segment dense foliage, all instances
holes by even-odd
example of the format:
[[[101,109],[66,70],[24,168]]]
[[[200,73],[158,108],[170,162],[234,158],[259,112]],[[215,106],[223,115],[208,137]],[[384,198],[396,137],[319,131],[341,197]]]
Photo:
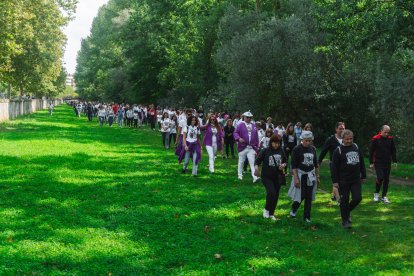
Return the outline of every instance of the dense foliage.
[[[382,124],[390,124],[398,139],[400,155],[404,161],[414,162],[414,143],[409,132],[414,124],[414,113],[412,92],[414,87],[414,2],[401,0],[387,1],[292,0],[288,1],[262,0],[211,0],[207,1],[175,0],[161,1],[139,0],[111,0],[100,11],[94,22],[91,35],[84,40],[78,58],[76,78],[80,95],[86,99],[92,99],[163,104],[185,106],[201,105],[218,110],[236,111],[250,109],[258,117],[271,115],[284,122],[301,120],[313,122],[318,137],[324,137],[333,131],[334,121],[343,120],[358,134],[357,141],[365,145]]]
[[[43,95],[53,96],[65,89],[65,85],[66,75],[62,66],[62,60],[66,38],[62,29],[68,23],[75,9],[77,0],[2,0],[0,3],[0,83],[7,83],[14,87],[21,93],[32,93],[40,96]]]

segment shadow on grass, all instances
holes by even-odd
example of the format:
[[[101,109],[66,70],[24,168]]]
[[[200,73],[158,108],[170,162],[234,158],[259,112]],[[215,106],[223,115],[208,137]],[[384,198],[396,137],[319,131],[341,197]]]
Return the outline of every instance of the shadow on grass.
[[[0,209],[0,252],[2,259],[0,269],[3,273],[78,274],[177,274],[182,273],[205,274],[268,274],[281,272],[310,274],[315,272],[338,274],[342,273],[363,274],[397,270],[408,271],[412,270],[413,190],[395,189],[396,202],[388,206],[374,204],[365,199],[353,215],[355,229],[345,232],[339,226],[339,209],[329,203],[329,194],[319,196],[313,206],[311,227],[302,222],[300,212],[297,219],[287,218],[291,203],[286,197],[287,187],[283,187],[277,213],[281,220],[275,223],[261,217],[264,200],[264,188],[260,185],[253,185],[248,177],[242,182],[236,181],[236,166],[234,160],[217,161],[217,174],[212,176],[207,173],[206,160],[200,165],[200,177],[196,179],[178,173],[180,169],[172,152],[160,149],[160,138],[149,131],[140,131],[105,129],[99,134],[84,122],[74,124],[76,131],[64,127],[42,126],[28,139],[45,139],[53,133],[60,138],[86,144],[97,142],[112,146],[62,155],[58,152],[36,155],[0,156]],[[38,127],[35,122],[23,123],[17,128]],[[364,195],[367,199],[371,192],[369,186],[364,186]],[[23,135],[15,140],[24,140]]]

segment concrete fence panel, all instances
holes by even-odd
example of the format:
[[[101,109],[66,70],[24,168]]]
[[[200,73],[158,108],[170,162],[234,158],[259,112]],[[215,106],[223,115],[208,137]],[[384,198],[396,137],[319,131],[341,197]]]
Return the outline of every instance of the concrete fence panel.
[[[39,110],[47,109],[50,101],[43,99],[37,99],[15,100],[9,100],[0,100],[0,122],[14,119],[19,116],[23,115],[30,114]],[[57,100],[52,100],[55,106],[60,104],[64,101],[60,99],[55,99]]]

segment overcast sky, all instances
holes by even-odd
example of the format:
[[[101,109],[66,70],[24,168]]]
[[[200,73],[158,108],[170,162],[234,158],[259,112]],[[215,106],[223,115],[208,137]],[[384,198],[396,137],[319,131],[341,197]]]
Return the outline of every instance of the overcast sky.
[[[68,73],[72,74],[75,73],[77,52],[80,50],[81,44],[81,39],[86,37],[90,34],[90,30],[94,17],[97,15],[99,7],[107,3],[110,0],[79,0],[77,7],[76,14],[76,18],[70,22],[68,26],[65,30],[65,34],[67,35],[67,42],[65,54],[64,59],[64,65],[66,68]]]

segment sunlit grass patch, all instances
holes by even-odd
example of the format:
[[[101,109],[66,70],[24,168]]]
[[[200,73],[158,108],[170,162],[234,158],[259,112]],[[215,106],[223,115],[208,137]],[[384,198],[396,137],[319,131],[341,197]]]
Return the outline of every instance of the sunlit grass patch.
[[[363,201],[352,214],[354,228],[347,232],[340,227],[339,207],[330,200],[331,183],[327,166],[322,168],[322,185],[312,208],[312,221],[310,225],[303,222],[303,205],[294,219],[289,216],[291,201],[286,195],[289,185],[282,187],[276,214],[278,221],[265,220],[262,216],[265,200],[265,191],[262,184],[253,184],[250,173],[245,174],[243,181],[237,181],[237,160],[216,158],[216,174],[209,175],[205,150],[197,178],[182,174],[173,149],[167,150],[162,148],[160,133],[145,129],[111,128],[100,128],[96,121],[89,123],[85,117],[77,118],[71,109],[61,105],[51,118],[44,111],[0,125],[0,275],[109,275],[243,275],[247,274],[272,275],[350,274],[354,275],[389,274],[410,274],[414,269],[413,219],[414,195],[413,187],[390,186],[390,205],[372,203],[374,184],[372,177],[363,187]]]

